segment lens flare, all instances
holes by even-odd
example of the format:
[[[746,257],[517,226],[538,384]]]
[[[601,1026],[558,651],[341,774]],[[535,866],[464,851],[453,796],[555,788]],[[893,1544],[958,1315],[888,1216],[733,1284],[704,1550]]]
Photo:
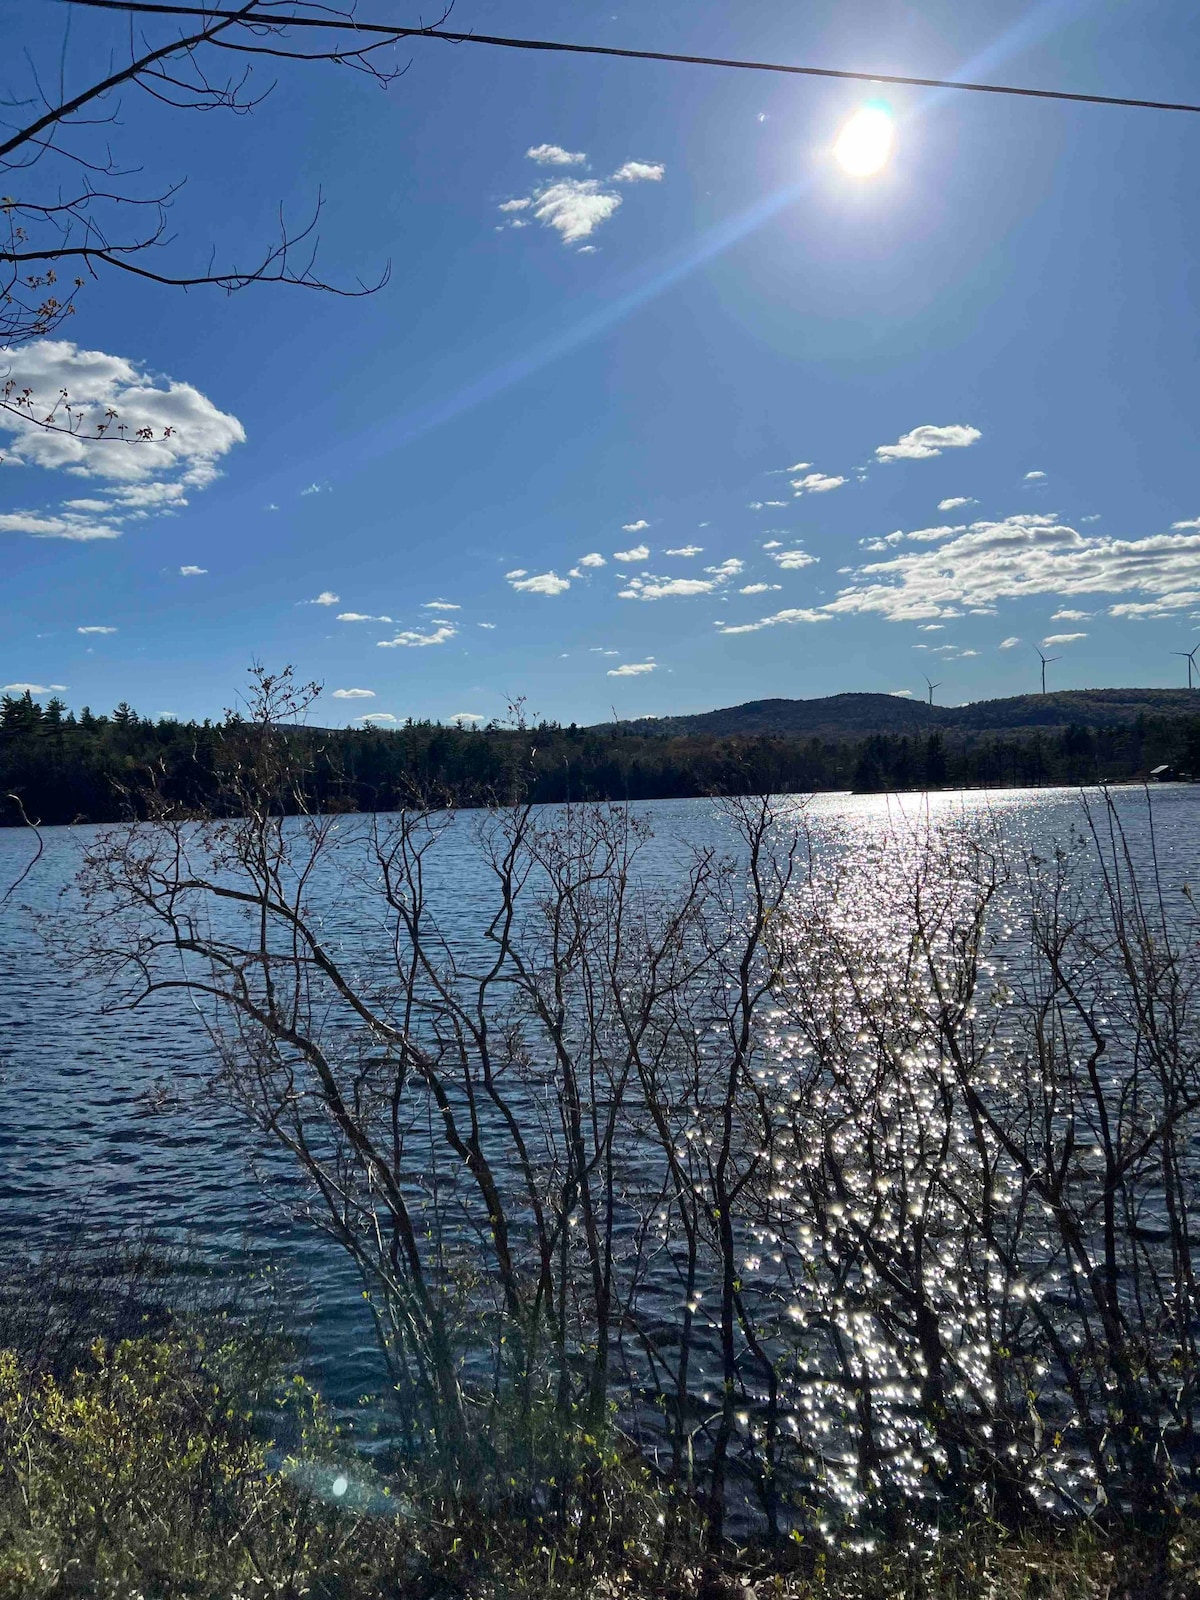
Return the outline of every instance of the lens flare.
[[[867,106],[856,112],[843,128],[834,147],[835,157],[844,170],[855,176],[869,176],[881,170],[890,155],[893,138],[893,121],[887,110],[877,106]]]

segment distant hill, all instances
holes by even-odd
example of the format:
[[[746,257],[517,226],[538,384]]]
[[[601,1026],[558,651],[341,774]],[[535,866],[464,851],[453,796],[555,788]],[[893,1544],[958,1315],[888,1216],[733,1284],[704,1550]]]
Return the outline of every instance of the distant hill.
[[[1069,727],[1116,728],[1132,725],[1139,715],[1158,718],[1200,717],[1200,690],[1131,688],[1060,691],[976,702],[956,707],[933,706],[902,696],[876,693],[847,693],[815,699],[768,699],[692,715],[639,720],[620,724],[625,730],[648,734],[706,734],[716,736],[768,734],[830,738],[949,729],[978,733],[993,730],[1048,729]]]

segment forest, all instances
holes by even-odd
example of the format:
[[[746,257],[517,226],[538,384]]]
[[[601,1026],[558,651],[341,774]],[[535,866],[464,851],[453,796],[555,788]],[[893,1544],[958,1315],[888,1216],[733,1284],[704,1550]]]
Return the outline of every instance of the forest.
[[[1040,727],[1002,730],[964,726],[859,734],[693,733],[645,722],[581,727],[541,721],[527,726],[518,706],[510,722],[477,728],[415,720],[394,728],[291,728],[302,776],[287,806],[299,810],[360,812],[396,810],[414,802],[466,806],[779,793],[1069,785],[1137,780],[1165,763],[1182,776],[1200,771],[1200,718],[1139,713],[1125,725]],[[106,716],[12,693],[0,699],[0,817],[6,825],[104,822],[149,815],[182,816],[227,811],[228,769],[239,744],[240,714],[197,723],[147,719],[123,702]]]

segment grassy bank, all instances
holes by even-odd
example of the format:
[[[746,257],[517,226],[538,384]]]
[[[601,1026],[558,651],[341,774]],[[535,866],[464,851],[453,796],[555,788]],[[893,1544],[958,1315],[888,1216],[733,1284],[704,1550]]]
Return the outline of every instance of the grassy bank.
[[[233,1340],[215,1344],[176,1334],[92,1344],[68,1373],[47,1372],[12,1350],[0,1351],[0,1596],[8,1600],[45,1600],[70,1595],[117,1597],[326,1597],[673,1594],[881,1600],[885,1597],[1073,1600],[1200,1593],[1200,1528],[1186,1516],[1156,1536],[1116,1527],[1002,1529],[984,1522],[883,1537],[809,1535],[776,1547],[707,1549],[687,1534],[669,1499],[613,1439],[574,1440],[565,1483],[535,1470],[469,1486],[424,1467],[420,1478],[375,1472],[355,1453],[306,1384],[267,1373],[254,1350]]]

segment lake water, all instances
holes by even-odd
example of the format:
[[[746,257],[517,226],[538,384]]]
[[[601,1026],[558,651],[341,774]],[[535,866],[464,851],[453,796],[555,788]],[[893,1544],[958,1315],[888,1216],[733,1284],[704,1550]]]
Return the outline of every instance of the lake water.
[[[103,1015],[99,990],[51,960],[36,916],[68,915],[69,900],[62,900],[92,829],[49,829],[42,858],[0,909],[0,1238],[34,1245],[78,1224],[152,1229],[161,1236],[187,1239],[208,1261],[284,1260],[308,1299],[311,1317],[309,1370],[334,1402],[349,1403],[376,1383],[380,1369],[355,1278],[334,1245],[288,1218],[286,1204],[288,1170],[279,1154],[260,1148],[232,1112],[204,1092],[212,1067],[204,1031],[184,1000],[167,998],[140,1012]],[[1082,824],[1077,792],[1040,790],[896,797],[819,796],[806,805],[821,848],[851,851],[903,816],[988,815],[1014,847],[1046,851]],[[1167,786],[1152,794],[1154,846],[1167,893],[1200,882],[1200,788]],[[669,879],[695,845],[729,841],[729,827],[711,801],[674,801],[640,807],[655,831],[644,869]],[[464,833],[436,852],[434,889],[468,926],[483,891],[468,846],[469,815],[456,824]],[[1117,804],[1135,860],[1149,862],[1151,837],[1146,794],[1133,789],[1118,793]],[[21,874],[32,853],[32,838],[19,830],[0,830],[0,893]]]

